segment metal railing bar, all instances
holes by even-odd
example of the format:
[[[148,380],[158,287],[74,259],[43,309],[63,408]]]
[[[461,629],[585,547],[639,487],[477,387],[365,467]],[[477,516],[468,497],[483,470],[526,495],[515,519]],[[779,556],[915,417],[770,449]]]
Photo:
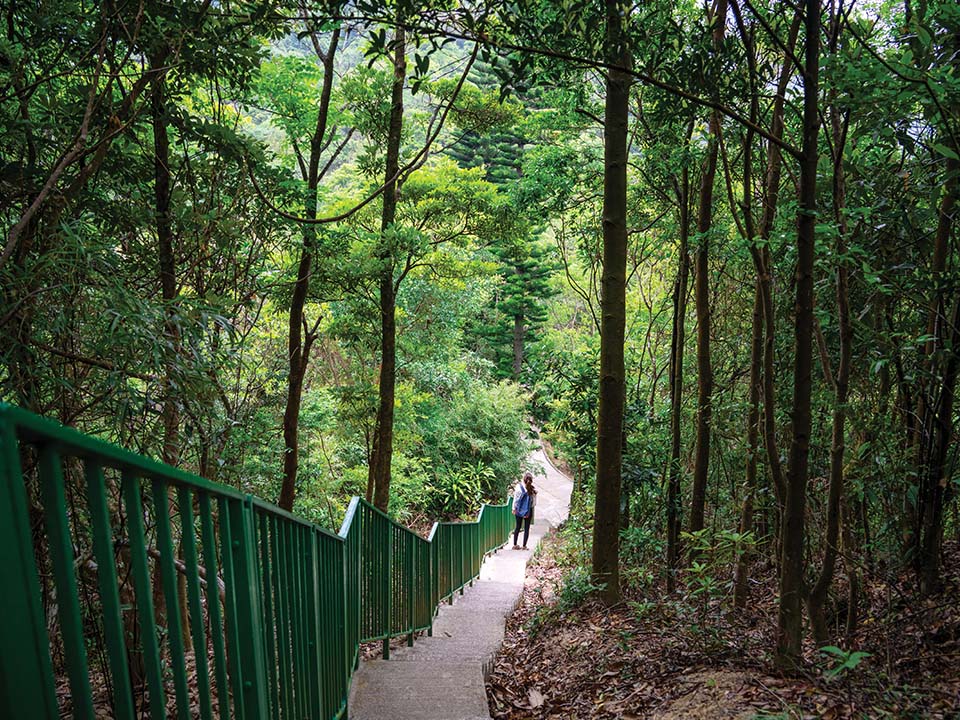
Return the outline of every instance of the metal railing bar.
[[[210,693],[210,681],[203,618],[202,600],[196,543],[196,530],[193,509],[193,496],[188,488],[178,488],[177,494],[181,526],[181,539],[184,560],[187,570],[187,593],[196,668],[199,707],[201,720],[212,720],[212,707]],[[211,580],[216,586],[216,578],[212,576]]]
[[[202,492],[198,494],[200,516],[202,550],[208,579],[206,596],[208,617],[210,626],[211,644],[213,648],[217,694],[218,710],[221,720],[229,720],[230,716],[228,681],[224,630],[221,613],[221,601],[218,578],[217,544],[215,534],[211,503],[209,494]]]
[[[150,713],[153,720],[165,720],[165,697],[156,628],[154,610],[147,557],[140,484],[139,480],[129,469],[122,472],[121,482],[126,512],[135,594],[149,695]]]
[[[265,664],[268,672],[270,710],[272,720],[279,720],[280,706],[277,695],[278,684],[276,650],[276,617],[273,599],[273,587],[274,559],[270,557],[271,543],[271,517],[265,513],[261,513],[258,517],[260,530],[258,542],[261,555],[261,572],[260,577],[264,619],[264,645],[266,656]]]
[[[12,518],[0,531],[16,552],[0,547],[0,580],[20,579],[15,598],[0,600],[0,609],[24,620],[30,666],[41,679],[32,685],[31,717],[54,718],[57,713],[47,629],[39,605],[40,587],[25,501],[18,441],[38,446],[40,483],[60,618],[59,630],[76,712],[85,716],[92,702],[78,584],[72,565],[71,525],[80,528],[68,513],[63,475],[67,459],[83,460],[92,539],[108,655],[101,660],[113,683],[115,715],[127,719],[138,714],[132,700],[126,642],[114,546],[128,547],[151,718],[159,720],[168,713],[153,592],[164,592],[166,647],[177,717],[212,720],[214,685],[219,719],[345,718],[350,685],[362,642],[382,641],[384,659],[390,658],[390,638],[405,636],[409,645],[417,632],[431,632],[437,608],[478,579],[483,557],[500,546],[509,528],[509,505],[482,504],[474,521],[433,523],[426,539],[360,498],[352,497],[339,532],[333,533],[259,499],[128,452],[21,410],[0,405],[0,475],[14,491],[0,489],[0,510]],[[104,468],[119,468],[128,539],[113,541]],[[192,639],[195,652],[197,710],[189,705],[185,644]],[[186,608],[180,606],[178,567],[186,581]],[[0,643],[5,649],[13,634],[7,624],[0,626]],[[145,484],[151,487],[150,518],[144,515]],[[0,715],[9,705],[10,697],[0,697]],[[5,675],[10,663],[0,658]],[[152,574],[150,556],[158,559]]]
[[[84,467],[87,489],[87,502],[91,520],[94,558],[97,563],[98,584],[103,611],[103,624],[114,694],[114,716],[120,720],[134,720],[135,712],[130,685],[130,677],[124,638],[122,615],[109,514],[106,497],[106,486],[102,467],[97,462],[85,461]]]
[[[0,596],[0,615],[6,622],[0,623],[0,646],[17,648],[16,654],[0,654],[0,670],[5,683],[4,693],[0,694],[0,715],[14,717],[16,713],[25,713],[34,718],[52,720],[59,717],[54,685],[54,678],[45,621],[42,610],[39,575],[36,567],[25,491],[16,436],[13,426],[0,423],[0,516],[8,519],[0,523],[0,580],[4,589]]]
[[[158,550],[160,554],[159,564],[165,604],[167,628],[167,642],[170,654],[178,719],[183,720],[190,720],[183,636],[177,585],[177,577],[174,559],[174,548],[170,522],[170,513],[167,483],[161,480],[154,480],[152,486]]]
[[[39,469],[44,522],[53,572],[57,589],[57,615],[59,620],[75,718],[93,715],[93,701],[91,692],[78,589],[73,567],[73,545],[70,533],[61,460],[57,447],[49,443],[41,446],[39,457]]]

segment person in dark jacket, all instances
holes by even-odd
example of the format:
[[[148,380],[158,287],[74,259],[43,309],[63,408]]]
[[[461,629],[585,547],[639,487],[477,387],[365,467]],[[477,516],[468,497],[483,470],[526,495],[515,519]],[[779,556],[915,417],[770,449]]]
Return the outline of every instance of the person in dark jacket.
[[[526,471],[522,480],[517,483],[513,496],[513,513],[516,517],[516,524],[514,534],[514,541],[513,550],[526,550],[529,534],[530,525],[533,521],[534,508],[536,503],[537,492],[534,486],[532,473]],[[522,547],[518,545],[518,539],[521,526],[523,530],[523,543]]]

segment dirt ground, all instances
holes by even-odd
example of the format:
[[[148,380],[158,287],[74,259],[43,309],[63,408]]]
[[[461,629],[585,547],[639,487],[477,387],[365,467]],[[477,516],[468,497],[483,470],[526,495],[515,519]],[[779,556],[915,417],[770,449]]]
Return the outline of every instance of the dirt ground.
[[[955,575],[948,577],[944,594],[929,601],[893,600],[897,594],[869,589],[864,599],[863,618],[854,649],[869,652],[854,669],[830,678],[827,673],[838,663],[812,646],[805,650],[806,665],[798,677],[778,677],[770,660],[776,614],[773,572],[754,578],[749,608],[734,618],[726,597],[704,606],[682,596],[669,597],[653,584],[640,592],[627,589],[624,603],[609,609],[588,598],[574,603],[568,574],[556,561],[566,553],[558,533],[550,533],[529,566],[524,597],[509,621],[504,645],[487,680],[490,714],[498,720],[568,720],[575,718],[678,720],[896,718],[960,719],[960,583]]]

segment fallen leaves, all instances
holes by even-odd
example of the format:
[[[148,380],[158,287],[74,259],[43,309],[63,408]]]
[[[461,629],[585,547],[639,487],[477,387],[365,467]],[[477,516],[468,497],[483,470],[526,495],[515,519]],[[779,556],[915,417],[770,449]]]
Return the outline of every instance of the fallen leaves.
[[[530,565],[523,598],[508,622],[505,642],[492,667],[487,684],[490,712],[496,720],[646,719],[663,720],[727,720],[768,715],[799,720],[880,717],[960,718],[960,605],[955,601],[883,606],[880,587],[869,587],[870,606],[855,648],[875,653],[852,673],[829,682],[824,676],[825,660],[812,644],[806,646],[807,674],[794,679],[773,675],[768,653],[773,644],[776,614],[775,579],[772,572],[755,578],[750,610],[735,618],[718,602],[705,618],[680,598],[667,598],[648,588],[649,597],[628,597],[623,604],[609,609],[589,600],[565,614],[555,610],[564,574],[554,558],[562,555],[562,539],[552,532],[535,562]]]

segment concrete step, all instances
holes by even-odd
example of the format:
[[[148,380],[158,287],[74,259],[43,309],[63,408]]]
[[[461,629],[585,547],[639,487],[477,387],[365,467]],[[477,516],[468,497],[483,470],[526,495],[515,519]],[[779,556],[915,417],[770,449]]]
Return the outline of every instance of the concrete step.
[[[353,678],[349,710],[350,720],[490,720],[483,677],[503,639],[506,618],[516,606],[523,588],[526,564],[533,552],[513,551],[508,547],[484,560],[479,579],[461,595],[455,595],[453,605],[442,604],[433,626],[433,637],[420,636],[414,646],[394,649],[388,662],[381,659],[363,663]],[[528,545],[532,550],[551,524],[555,524],[566,517],[572,483],[551,466],[540,450],[533,458],[545,468],[547,476],[538,481],[541,492]]]

